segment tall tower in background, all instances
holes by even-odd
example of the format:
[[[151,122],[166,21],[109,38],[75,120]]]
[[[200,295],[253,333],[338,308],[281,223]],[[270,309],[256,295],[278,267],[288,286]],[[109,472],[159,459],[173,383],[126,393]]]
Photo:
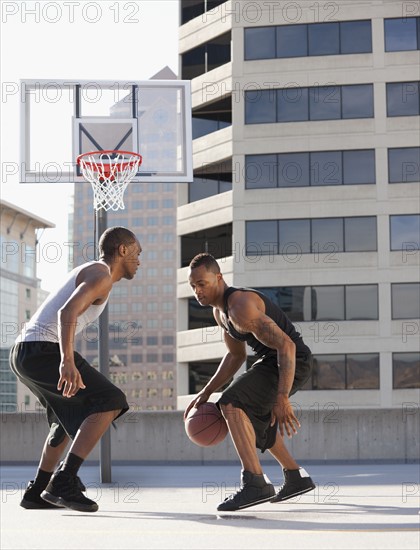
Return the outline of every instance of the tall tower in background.
[[[108,213],[108,227],[121,225],[130,229],[136,234],[142,246],[141,267],[132,281],[121,281],[112,290],[109,305],[110,330],[109,335],[110,365],[110,377],[126,394],[132,410],[173,410],[176,406],[176,356],[175,351],[176,329],[176,183],[131,183],[124,192],[126,209]],[[94,218],[92,189],[88,183],[79,183],[75,185],[73,224],[74,266],[94,258]],[[98,323],[93,323],[79,336],[77,348],[88,361],[95,365],[98,360]],[[176,79],[176,75],[167,66],[152,79]]]
[[[16,412],[35,411],[38,407],[38,401],[28,388],[21,383],[10,369],[9,362],[9,352],[19,332],[37,309],[40,304],[46,297],[46,293],[40,287],[40,280],[37,275],[37,264],[40,259],[45,260],[46,251],[41,249],[38,242],[39,238],[38,231],[55,227],[52,223],[34,214],[4,200],[0,201],[1,216],[1,229],[0,233],[1,251],[0,291],[1,333],[0,358],[0,412]]]
[[[420,359],[418,348],[420,308],[419,261],[419,186],[420,128],[419,69],[420,23],[415,3],[399,1],[272,2],[254,1],[180,0],[180,78],[192,80],[194,182],[179,191],[178,203],[178,235],[180,250],[177,279],[178,308],[177,371],[178,407],[183,408],[214,372],[225,351],[220,330],[215,326],[210,309],[199,308],[187,283],[187,265],[195,254],[209,250],[219,261],[228,285],[255,287],[271,296],[288,314],[315,355],[315,370],[305,388],[296,397],[301,407],[393,407],[419,399]]]

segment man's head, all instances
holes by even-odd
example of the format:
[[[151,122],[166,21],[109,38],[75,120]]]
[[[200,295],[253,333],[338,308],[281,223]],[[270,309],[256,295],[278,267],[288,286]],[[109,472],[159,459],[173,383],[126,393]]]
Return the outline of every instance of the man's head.
[[[131,280],[134,276],[140,263],[139,256],[142,250],[139,242],[134,233],[124,227],[109,227],[101,236],[99,242],[99,250],[100,258],[110,264],[119,263],[122,269],[122,277]]]
[[[189,268],[189,283],[195,295],[197,300],[202,306],[211,305],[215,305],[219,300],[224,291],[225,284],[218,263],[212,255],[207,253],[202,253],[195,256],[190,263]]]

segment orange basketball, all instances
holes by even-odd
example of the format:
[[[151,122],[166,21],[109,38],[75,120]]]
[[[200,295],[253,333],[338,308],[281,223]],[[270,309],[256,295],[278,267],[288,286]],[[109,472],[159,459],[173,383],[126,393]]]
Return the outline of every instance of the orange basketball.
[[[226,436],[228,432],[228,428],[225,420],[216,404],[211,402],[206,402],[201,404],[198,408],[193,407],[189,412],[185,422],[185,429],[189,439],[197,445],[204,447],[213,446],[219,444]]]

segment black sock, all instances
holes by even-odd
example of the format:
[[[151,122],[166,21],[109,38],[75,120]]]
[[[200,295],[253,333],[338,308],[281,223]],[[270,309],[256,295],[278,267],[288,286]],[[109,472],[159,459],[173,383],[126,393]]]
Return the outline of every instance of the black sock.
[[[65,459],[62,467],[61,470],[76,476],[80,467],[84,461],[82,458],[72,453],[68,453],[68,454]]]
[[[52,472],[48,472],[38,468],[33,484],[40,488],[41,490],[45,489],[49,482],[52,475]]]

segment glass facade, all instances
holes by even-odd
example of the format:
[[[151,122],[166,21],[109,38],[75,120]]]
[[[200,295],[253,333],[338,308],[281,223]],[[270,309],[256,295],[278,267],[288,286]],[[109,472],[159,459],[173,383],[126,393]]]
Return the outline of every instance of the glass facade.
[[[271,255],[281,254],[326,253],[333,254],[343,252],[377,251],[377,236],[376,217],[367,216],[365,217],[305,219],[297,220],[266,220],[246,221],[246,254],[250,256]]]
[[[388,167],[389,183],[395,183],[420,182],[420,147],[406,147],[404,148],[392,148],[388,149]]]
[[[278,307],[284,311],[293,322],[330,321],[373,320],[379,320],[378,285],[324,285],[322,286],[264,287],[255,288],[269,297]]]
[[[363,53],[372,53],[372,33],[370,20],[362,20],[360,21],[328,22],[245,28],[245,60],[260,60],[264,59],[318,56]]]
[[[388,52],[411,51],[420,49],[420,17],[405,17],[403,18],[390,18],[384,20],[385,47],[385,51]]]
[[[374,114],[373,93],[373,84],[356,84],[344,86],[292,87],[277,89],[262,89],[245,91],[245,124],[258,124],[282,122],[290,122],[362,118],[373,118]]]

